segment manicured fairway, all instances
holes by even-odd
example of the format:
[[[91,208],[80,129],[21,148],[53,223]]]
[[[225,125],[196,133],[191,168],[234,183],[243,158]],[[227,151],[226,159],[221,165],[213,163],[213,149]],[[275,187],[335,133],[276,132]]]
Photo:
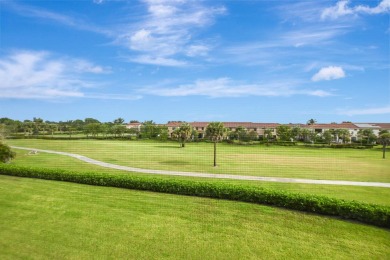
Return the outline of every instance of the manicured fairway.
[[[319,179],[382,182],[390,182],[390,160],[382,160],[381,155],[381,150],[332,149],[328,148],[319,149],[299,147],[261,146],[237,146],[225,144],[218,144],[218,168],[212,167],[213,144],[207,143],[190,143],[184,148],[179,148],[179,144],[170,142],[136,141],[98,141],[94,140],[62,141],[55,140],[51,141],[43,140],[8,140],[7,142],[12,145],[77,153],[95,159],[116,164],[141,168],[214,173],[261,176]]]
[[[375,227],[324,217],[245,203],[119,189],[5,176],[0,176],[0,243],[0,259],[35,258],[106,258],[149,259],[163,258],[168,259],[262,259],[269,258],[310,259],[345,259],[349,258],[364,259],[384,259],[390,254],[389,231]]]
[[[292,183],[276,183],[253,181],[223,180],[217,179],[215,180],[207,179],[207,181],[223,182],[235,184],[239,183],[247,185],[251,185],[280,190],[284,190],[294,192],[323,195],[348,200],[353,200],[390,206],[390,189],[386,188],[368,187],[339,186],[329,185],[316,185]],[[116,175],[121,174],[144,175],[146,174],[124,172],[117,170],[104,168],[86,163],[76,159],[65,156],[43,153],[39,153],[35,155],[29,155],[28,151],[16,149],[17,155],[16,159],[12,161],[12,164],[33,167],[41,167],[55,169],[62,169],[82,171],[97,171]],[[206,180],[200,178],[176,177],[170,176],[157,176],[160,178],[183,178],[187,180],[190,179],[199,182]]]

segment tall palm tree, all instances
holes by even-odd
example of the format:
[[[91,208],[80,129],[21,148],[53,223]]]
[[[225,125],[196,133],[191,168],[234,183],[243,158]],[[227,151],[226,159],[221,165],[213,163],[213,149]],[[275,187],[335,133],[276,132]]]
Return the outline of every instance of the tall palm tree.
[[[191,137],[193,128],[190,124],[186,123],[182,123],[179,128],[178,134],[179,136],[179,140],[181,143],[181,147],[185,148],[185,142]]]
[[[222,122],[210,122],[206,128],[206,137],[210,139],[213,143],[214,141],[214,167],[217,167],[216,160],[217,142],[221,141],[224,137],[225,136],[227,131]]]

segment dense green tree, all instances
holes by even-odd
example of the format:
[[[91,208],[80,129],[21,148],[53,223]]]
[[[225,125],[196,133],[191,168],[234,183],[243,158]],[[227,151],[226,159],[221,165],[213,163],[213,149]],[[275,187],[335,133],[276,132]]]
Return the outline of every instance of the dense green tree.
[[[378,142],[378,143],[382,144],[383,158],[384,160],[385,158],[386,149],[387,145],[390,145],[390,133],[386,132],[388,133],[382,133],[377,140]]]
[[[238,141],[245,141],[246,138],[247,140],[247,135],[248,131],[245,127],[241,126],[238,126],[235,130],[236,136]]]
[[[249,131],[247,135],[249,140],[251,141],[255,141],[258,140],[258,133],[256,131],[252,130],[250,131]]]
[[[301,136],[303,141],[305,142],[309,142],[310,140],[310,138],[311,130],[307,128],[305,128],[301,130]]]
[[[90,134],[94,137],[98,136],[102,129],[101,130],[101,126],[102,124],[100,123],[90,123],[85,126],[85,132],[88,138],[89,133]]]
[[[124,124],[125,120],[124,119],[119,117],[119,118],[116,119],[112,122],[117,125],[121,125]]]
[[[0,141],[0,162],[6,163],[8,162],[15,157],[15,154],[8,145],[5,144]]]
[[[205,133],[206,133],[206,137],[214,143],[214,167],[218,166],[217,165],[217,142],[223,140],[224,136],[225,136],[227,131],[222,122],[212,122],[207,125]]]
[[[307,122],[307,125],[313,125],[317,123],[317,120],[313,119],[309,119]]]
[[[158,137],[161,132],[165,127],[161,127],[157,125],[151,120],[149,121],[145,121],[142,125],[140,130],[140,134],[142,138],[154,138]]]
[[[267,129],[264,129],[264,132],[263,139],[267,141],[267,144],[271,139],[272,141],[273,135],[273,130],[269,128],[265,128]]]
[[[339,139],[340,138],[344,144],[345,143],[346,143],[350,141],[350,132],[346,129],[336,129],[335,131]]]
[[[375,142],[377,137],[376,136],[374,133],[373,129],[365,129],[362,131],[362,135],[366,140],[366,144],[371,144]]]
[[[326,143],[330,144],[333,139],[333,136],[330,130],[325,130],[322,135],[323,139]]]
[[[54,131],[55,133],[58,129],[58,125],[56,124],[48,124],[46,125],[47,129],[47,130],[50,134],[51,132],[52,138],[54,135]]]
[[[299,139],[301,135],[301,128],[298,126],[294,126],[296,127],[292,127],[291,130],[291,137],[295,140]]]
[[[75,119],[77,120],[72,121],[72,126],[76,131],[80,131],[80,132],[84,130],[84,125],[85,125],[84,121],[80,119]]]
[[[194,127],[191,134],[191,139],[194,141],[198,141],[199,137],[199,133]]]
[[[112,127],[112,132],[113,132],[115,137],[122,137],[126,131],[126,126],[122,125],[115,125],[113,126]]]
[[[2,139],[5,139],[8,135],[8,130],[5,124],[0,123],[0,143]]]
[[[25,135],[31,135],[34,131],[35,124],[32,122],[28,120],[25,120],[22,125],[22,127],[24,131]]]
[[[286,125],[279,125],[281,126],[277,126],[276,130],[278,138],[282,141],[290,141],[291,137],[291,127]]]
[[[169,136],[169,134],[168,129],[161,129],[160,133],[158,137],[159,137],[159,140],[163,141],[167,141]]]
[[[6,117],[2,117],[4,118],[0,118],[0,124],[9,125],[14,123],[14,120],[11,119]]]
[[[85,124],[98,123],[100,123],[100,121],[96,119],[92,118],[85,118],[84,121]]]

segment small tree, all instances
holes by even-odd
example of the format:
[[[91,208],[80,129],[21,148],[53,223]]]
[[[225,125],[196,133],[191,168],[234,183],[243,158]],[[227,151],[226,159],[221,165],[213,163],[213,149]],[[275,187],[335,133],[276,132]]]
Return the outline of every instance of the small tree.
[[[225,127],[224,127],[223,123],[219,122],[211,122],[206,128],[206,137],[214,143],[214,167],[218,166],[217,165],[216,160],[217,142],[221,141],[227,132]]]
[[[281,125],[276,128],[278,138],[282,141],[290,141],[291,135],[291,126]]]
[[[181,143],[181,147],[184,148],[185,146],[185,142],[189,139],[190,139],[192,132],[193,129],[191,125],[187,123],[182,123],[179,128],[178,138]]]
[[[268,128],[263,130],[265,131],[264,132],[263,139],[267,141],[267,146],[269,142],[273,137],[273,130]]]
[[[238,126],[235,130],[235,135],[237,140],[240,141],[245,141],[247,138],[247,134],[248,132],[246,128],[242,126]]]
[[[0,125],[0,143],[1,141],[1,140],[6,138],[8,134],[8,132],[6,126],[7,125],[1,124]]]
[[[8,162],[15,157],[15,154],[8,145],[5,144],[0,141],[0,162],[6,163]]]
[[[312,125],[316,124],[317,120],[314,119],[310,119],[307,121],[307,125]]]
[[[384,146],[382,148],[383,152],[383,159],[385,159],[386,147],[388,145],[390,145],[390,133],[384,133],[382,134],[381,134],[377,140],[377,141]]]
[[[301,131],[302,129],[298,126],[294,127],[291,130],[291,137],[295,140],[299,139],[300,135],[301,135]]]
[[[248,133],[248,137],[250,141],[254,141],[258,140],[258,135],[256,131],[252,130]]]
[[[120,125],[124,124],[125,120],[124,119],[119,117],[119,118],[116,119],[112,122],[116,125]]]
[[[51,134],[53,138],[54,135],[54,131],[55,133],[58,129],[58,128],[57,124],[48,124],[47,127],[48,130]]]
[[[326,130],[322,135],[323,138],[326,143],[330,145],[331,142],[333,138],[333,136],[330,130]]]

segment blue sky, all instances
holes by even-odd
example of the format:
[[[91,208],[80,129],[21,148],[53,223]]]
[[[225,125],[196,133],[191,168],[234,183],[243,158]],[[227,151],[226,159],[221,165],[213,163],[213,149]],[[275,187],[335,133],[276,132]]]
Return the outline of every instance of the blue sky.
[[[255,122],[304,123],[311,118],[324,123],[345,121],[362,122],[390,122],[390,0],[354,1],[292,1],[232,0],[228,1],[208,0],[151,0],[107,1],[103,0],[55,1],[22,1],[0,0],[0,116],[21,120],[40,117],[46,120],[62,121],[90,117],[109,122],[121,116],[126,120],[152,120],[161,123],[171,120],[198,121],[250,121]]]

